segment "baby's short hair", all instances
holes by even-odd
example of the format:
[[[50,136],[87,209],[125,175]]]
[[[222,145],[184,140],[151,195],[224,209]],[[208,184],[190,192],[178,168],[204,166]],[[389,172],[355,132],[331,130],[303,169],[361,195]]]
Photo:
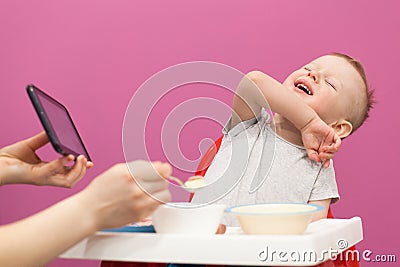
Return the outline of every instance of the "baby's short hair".
[[[363,98],[361,109],[357,111],[354,115],[349,118],[351,123],[352,123],[353,127],[352,133],[358,129],[366,120],[369,116],[369,112],[373,107],[375,102],[374,99],[374,91],[370,89],[366,76],[365,71],[361,63],[357,60],[347,55],[342,53],[335,52],[330,54],[331,55],[343,58],[354,67],[361,77],[363,81],[365,87],[363,95],[364,99]]]

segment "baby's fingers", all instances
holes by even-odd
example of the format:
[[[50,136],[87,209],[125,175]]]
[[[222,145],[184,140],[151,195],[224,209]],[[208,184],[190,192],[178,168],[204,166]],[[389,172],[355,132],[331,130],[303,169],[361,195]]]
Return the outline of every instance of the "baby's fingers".
[[[330,144],[332,145],[322,147],[321,152],[326,153],[336,153],[339,149],[339,147],[334,144]]]
[[[327,160],[323,162],[323,166],[325,169],[329,167],[330,163],[330,160]]]
[[[332,145],[335,150],[336,153],[339,149],[341,145],[341,139],[336,133],[333,138],[333,143]]]
[[[218,228],[216,232],[216,234],[224,234],[226,231],[226,225],[224,224],[219,224]]]
[[[324,169],[325,168],[328,168],[330,164],[330,158],[331,160],[334,156],[334,153],[320,153],[320,159],[323,164]]]
[[[320,162],[320,158],[319,157],[317,151],[310,149],[306,149],[307,154],[310,159],[316,162]]]
[[[321,151],[324,152],[330,153],[334,153],[338,152],[341,145],[341,140],[338,136],[337,139],[334,139],[334,142],[329,145],[325,146],[322,147]]]

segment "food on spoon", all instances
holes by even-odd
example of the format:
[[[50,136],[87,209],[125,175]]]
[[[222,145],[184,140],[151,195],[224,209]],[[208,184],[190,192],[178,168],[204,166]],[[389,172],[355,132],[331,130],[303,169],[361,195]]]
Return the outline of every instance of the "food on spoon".
[[[189,180],[184,183],[184,186],[188,188],[199,188],[205,186],[206,186],[206,184],[203,176],[194,176],[190,178],[189,179]]]

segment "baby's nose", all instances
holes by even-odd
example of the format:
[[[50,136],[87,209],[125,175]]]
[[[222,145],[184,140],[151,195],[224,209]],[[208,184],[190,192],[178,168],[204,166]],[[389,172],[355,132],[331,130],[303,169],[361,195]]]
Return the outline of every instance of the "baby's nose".
[[[313,79],[317,84],[319,81],[318,73],[314,70],[310,70],[308,74],[309,77]]]

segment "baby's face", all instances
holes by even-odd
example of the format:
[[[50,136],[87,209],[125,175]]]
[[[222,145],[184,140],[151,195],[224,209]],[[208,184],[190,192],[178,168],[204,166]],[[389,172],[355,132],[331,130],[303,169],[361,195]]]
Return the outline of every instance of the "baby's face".
[[[360,107],[361,95],[363,92],[364,84],[362,78],[354,67],[344,59],[340,57],[331,55],[327,55],[316,59],[288,76],[282,85],[292,90],[312,108],[316,111],[319,116],[328,124],[334,123],[341,119],[348,119],[353,110]]]

